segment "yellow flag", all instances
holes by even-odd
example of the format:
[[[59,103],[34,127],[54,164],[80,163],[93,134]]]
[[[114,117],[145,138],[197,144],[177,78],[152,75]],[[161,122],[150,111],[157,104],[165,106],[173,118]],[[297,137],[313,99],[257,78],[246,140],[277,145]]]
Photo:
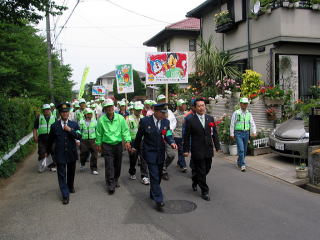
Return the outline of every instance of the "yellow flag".
[[[82,77],[81,86],[80,86],[78,99],[82,98],[82,97],[84,93],[86,81],[89,70],[89,67],[86,66],[84,70],[83,76]]]

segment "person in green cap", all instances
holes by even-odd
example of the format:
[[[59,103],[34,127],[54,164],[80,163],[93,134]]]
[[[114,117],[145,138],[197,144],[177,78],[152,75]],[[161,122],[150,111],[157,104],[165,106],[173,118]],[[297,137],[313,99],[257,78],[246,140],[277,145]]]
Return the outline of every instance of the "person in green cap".
[[[90,154],[91,154],[90,163],[90,168],[93,175],[98,175],[97,166],[97,160],[98,154],[97,149],[95,144],[96,138],[96,134],[97,122],[93,117],[94,113],[92,109],[86,108],[84,112],[85,119],[81,120],[80,120],[79,124],[82,138],[80,141],[80,171],[83,171],[85,168],[85,163],[87,160]]]
[[[133,107],[134,109],[134,114],[130,115],[127,119],[127,124],[128,124],[131,136],[131,144],[133,144],[135,140],[137,132],[138,132],[139,124],[140,120],[144,117],[141,113],[141,112],[144,107],[144,106],[140,101],[136,101]],[[137,152],[129,152],[129,157],[130,165],[129,172],[131,181],[132,180],[136,180],[136,163],[137,165],[138,156]],[[143,184],[148,185],[150,184],[147,171],[147,164],[145,160],[144,159],[140,157],[140,163],[141,181]]]
[[[177,122],[174,134],[174,139],[178,147],[178,159],[177,166],[183,173],[187,172],[187,170],[185,158],[183,155],[183,128],[185,120],[185,115],[187,114],[186,110],[187,108],[186,101],[182,99],[177,100],[177,109],[174,113]]]
[[[127,108],[126,103],[126,102],[122,100],[122,101],[119,102],[119,105],[120,109],[117,113],[121,115],[126,119],[129,115],[129,113],[126,108]]]
[[[51,110],[51,106],[48,104],[44,104],[42,107],[42,113],[35,119],[34,123],[33,136],[35,143],[38,143],[38,159],[39,163],[38,170],[39,173],[43,171],[41,166],[42,164],[42,160],[46,157],[45,155],[47,151],[47,148],[46,148],[49,136],[51,125],[56,122],[56,118],[52,115]],[[49,170],[54,172],[56,171],[56,167],[54,163],[53,163],[49,166]]]
[[[118,180],[120,176],[121,171],[122,155],[123,148],[122,141],[124,141],[126,150],[131,151],[131,138],[129,129],[125,119],[121,115],[114,112],[114,103],[112,99],[106,99],[103,105],[103,109],[106,114],[100,117],[98,121],[96,133],[96,143],[98,151],[101,152],[105,160],[105,179],[107,187],[109,194],[113,194],[116,187],[120,187]]]
[[[256,126],[251,113],[247,109],[249,102],[248,98],[240,98],[240,109],[236,110],[233,114],[231,119],[230,130],[230,137],[232,141],[236,141],[238,150],[237,166],[241,169],[242,173],[246,171],[246,167],[245,160],[250,133],[251,132],[253,137],[257,136],[256,135]]]
[[[84,119],[83,111],[84,111],[86,107],[86,103],[85,99],[80,99],[79,102],[80,107],[76,112],[76,120],[79,124],[80,120],[82,120]]]

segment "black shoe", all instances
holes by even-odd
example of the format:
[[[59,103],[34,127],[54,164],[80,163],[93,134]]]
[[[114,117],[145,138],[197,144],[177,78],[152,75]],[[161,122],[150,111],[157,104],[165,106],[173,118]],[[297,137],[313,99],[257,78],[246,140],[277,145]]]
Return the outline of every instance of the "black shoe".
[[[208,194],[203,194],[202,193],[201,198],[207,201],[210,201],[210,198]]]
[[[196,183],[192,183],[192,187],[193,191],[197,191],[197,184]]]
[[[62,202],[65,206],[66,205],[69,203],[69,197],[65,197],[67,198],[63,198]]]
[[[74,187],[70,188],[69,189],[70,194],[71,193],[75,193],[75,191]]]
[[[115,193],[115,189],[114,188],[110,188],[108,191],[110,195],[114,194]]]
[[[164,206],[165,206],[164,202],[157,202],[156,205],[156,207],[158,211],[162,211]]]
[[[162,179],[165,180],[169,180],[169,176],[168,173],[163,173],[162,175]]]

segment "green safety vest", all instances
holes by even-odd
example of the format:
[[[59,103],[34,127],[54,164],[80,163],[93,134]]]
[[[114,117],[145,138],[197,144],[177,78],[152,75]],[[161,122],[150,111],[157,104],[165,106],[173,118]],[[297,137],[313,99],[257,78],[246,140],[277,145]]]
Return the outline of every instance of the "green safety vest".
[[[95,120],[91,120],[89,125],[88,127],[85,120],[81,120],[79,124],[80,125],[80,129],[82,137],[82,139],[96,139],[96,133],[97,121]]]
[[[128,124],[131,137],[131,138],[133,141],[136,137],[136,133],[137,135],[139,123],[137,123],[135,117],[133,115],[129,115],[128,120]],[[140,119],[144,117],[143,115],[140,115]]]
[[[83,111],[77,110],[76,113],[76,118],[77,122],[81,122],[80,121],[85,119],[84,116]]]
[[[249,131],[250,129],[250,127],[251,113],[247,111],[244,115],[241,109],[240,109],[236,111],[236,119],[235,130],[240,131]]]
[[[56,119],[55,117],[51,115],[48,122],[47,121],[42,113],[39,117],[39,126],[37,130],[38,134],[38,135],[45,134],[49,134],[50,130],[52,124],[55,123]]]
[[[51,115],[55,117],[56,119],[57,117],[57,109],[55,109],[53,110]]]

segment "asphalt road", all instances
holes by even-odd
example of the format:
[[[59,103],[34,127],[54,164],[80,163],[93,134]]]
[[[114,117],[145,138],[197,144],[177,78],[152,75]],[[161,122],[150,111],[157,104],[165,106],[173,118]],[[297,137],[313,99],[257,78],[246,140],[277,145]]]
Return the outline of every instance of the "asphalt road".
[[[125,153],[123,160],[122,176],[120,182],[121,186],[112,197],[105,191],[104,180],[103,160],[99,159],[100,175],[96,176],[90,174],[89,170],[80,173],[77,169],[75,184],[76,193],[71,195],[70,204],[65,206],[61,203],[56,174],[48,172],[41,174],[36,173],[37,160],[35,154],[28,158],[22,167],[5,188],[0,189],[0,240],[48,240],[82,240],[117,239],[121,240],[148,239],[218,239],[254,240],[267,239],[292,240],[297,239],[320,240],[320,195],[308,192],[300,188],[250,170],[245,173],[241,173],[234,164],[216,157],[213,163],[213,168],[208,177],[208,181],[211,188],[211,201],[207,202],[201,199],[198,192],[192,192],[190,173],[184,174],[179,172],[173,163],[169,170],[171,180],[161,183],[166,200],[187,200],[196,204],[197,208],[191,212],[180,214],[170,214],[166,211],[162,213],[155,211],[153,202],[149,198],[149,187],[142,185],[139,181],[139,169],[137,173],[138,180],[134,181],[128,180],[128,158]]]

